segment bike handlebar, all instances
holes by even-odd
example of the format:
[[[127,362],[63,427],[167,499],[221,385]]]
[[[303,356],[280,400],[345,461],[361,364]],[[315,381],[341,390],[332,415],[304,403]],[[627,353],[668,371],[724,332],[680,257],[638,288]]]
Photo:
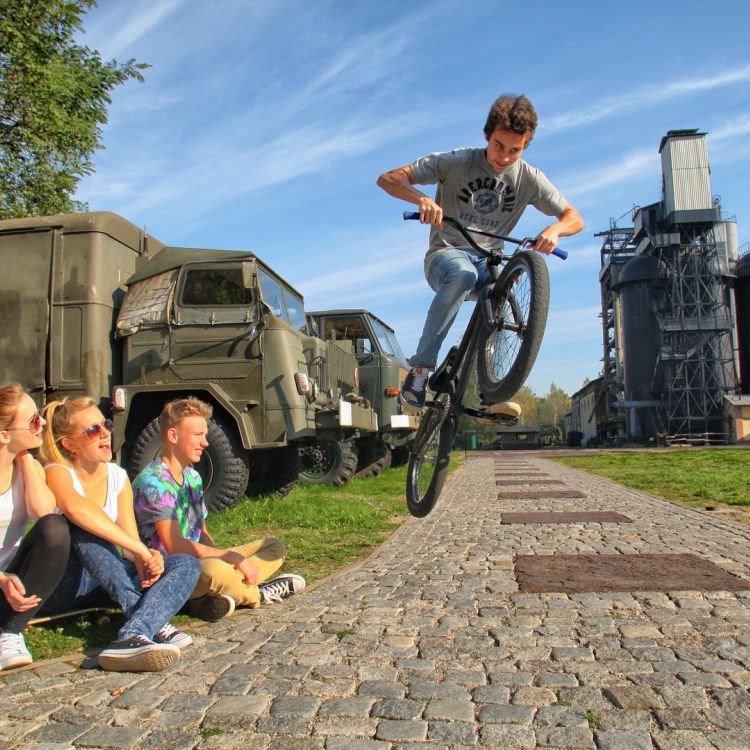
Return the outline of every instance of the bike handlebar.
[[[443,221],[455,226],[466,237],[466,232],[472,232],[477,234],[507,241],[522,247],[532,247],[536,239],[527,237],[520,240],[507,236],[475,230],[468,229],[462,225],[456,220],[448,216],[444,216]],[[403,220],[419,220],[420,216],[419,212],[411,211],[403,211]],[[556,246],[550,253],[564,260],[568,258],[568,252]],[[467,238],[471,243],[471,238]]]

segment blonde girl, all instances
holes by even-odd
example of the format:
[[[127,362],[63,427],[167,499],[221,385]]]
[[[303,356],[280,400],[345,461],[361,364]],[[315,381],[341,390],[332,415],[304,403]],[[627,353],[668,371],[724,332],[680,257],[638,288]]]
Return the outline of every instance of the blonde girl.
[[[192,639],[169,625],[170,618],[180,610],[195,586],[201,567],[190,555],[163,556],[159,551],[147,548],[139,538],[134,515],[131,485],[124,470],[112,462],[112,422],[104,417],[93,399],[82,397],[52,402],[45,409],[46,426],[42,449],[47,481],[60,509],[70,523],[72,553],[70,568],[50,605],[57,609],[73,609],[80,597],[89,595],[96,585],[121,607],[127,619],[113,642],[97,656],[98,664],[104,669],[123,671],[160,671],[179,659],[180,647],[188,646]]]

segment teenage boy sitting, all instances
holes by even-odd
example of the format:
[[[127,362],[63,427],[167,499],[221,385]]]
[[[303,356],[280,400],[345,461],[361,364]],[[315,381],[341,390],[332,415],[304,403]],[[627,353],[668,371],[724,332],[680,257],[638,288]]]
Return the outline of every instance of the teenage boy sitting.
[[[208,419],[212,416],[212,407],[192,396],[169,402],[165,405],[159,418],[165,453],[145,467],[132,482],[135,510],[140,534],[145,544],[168,554],[188,553],[201,561],[201,576],[185,608],[186,613],[212,622],[232,613],[236,605],[250,607],[281,600],[305,588],[305,580],[297,574],[286,574],[267,581],[280,567],[287,552],[281,540],[271,537],[228,549],[216,546],[206,526],[207,511],[204,501],[201,477],[192,465],[199,462],[203,451],[207,446]]]

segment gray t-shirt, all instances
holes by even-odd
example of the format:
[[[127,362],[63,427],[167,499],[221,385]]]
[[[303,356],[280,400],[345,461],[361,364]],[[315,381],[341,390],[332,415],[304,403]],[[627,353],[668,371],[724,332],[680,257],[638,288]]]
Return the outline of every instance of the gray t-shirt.
[[[464,148],[449,152],[429,154],[414,161],[410,166],[418,184],[438,184],[435,200],[447,216],[451,216],[470,228],[507,235],[517,223],[527,206],[532,205],[546,215],[557,216],[569,205],[562,195],[542,172],[520,159],[503,172],[497,172],[488,165],[484,148]],[[466,240],[451,226],[445,224],[442,230],[432,227],[427,255],[444,248],[455,247],[468,249]],[[473,235],[478,245],[487,249],[497,249],[503,246],[501,241],[479,235]]]

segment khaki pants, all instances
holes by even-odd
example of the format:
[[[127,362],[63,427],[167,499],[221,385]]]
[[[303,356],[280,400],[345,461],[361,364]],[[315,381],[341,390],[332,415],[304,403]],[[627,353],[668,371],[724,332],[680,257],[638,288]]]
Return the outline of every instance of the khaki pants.
[[[218,558],[200,558],[201,573],[197,584],[190,598],[193,599],[208,595],[226,594],[232,597],[238,606],[257,607],[260,601],[260,593],[257,585],[248,585],[235,567]],[[258,581],[262,582],[271,577],[280,567],[286,555],[286,549],[281,539],[270,537],[243,545],[231,548],[251,561],[259,570]]]

